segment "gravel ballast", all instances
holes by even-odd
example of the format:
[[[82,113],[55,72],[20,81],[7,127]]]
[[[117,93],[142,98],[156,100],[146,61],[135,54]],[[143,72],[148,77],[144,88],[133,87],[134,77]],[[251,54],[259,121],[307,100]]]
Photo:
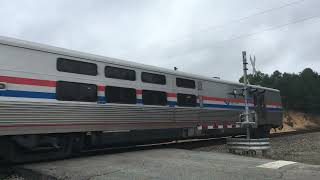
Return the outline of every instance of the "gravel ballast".
[[[276,137],[271,138],[270,143],[271,141],[271,149],[264,158],[279,160],[283,160],[300,162],[302,163],[320,165],[320,132],[311,132],[313,133],[308,133],[289,135],[282,136]],[[200,151],[208,151],[226,153],[228,152],[226,145],[216,145],[214,146],[204,147],[193,149]],[[259,154],[256,156],[261,157]]]

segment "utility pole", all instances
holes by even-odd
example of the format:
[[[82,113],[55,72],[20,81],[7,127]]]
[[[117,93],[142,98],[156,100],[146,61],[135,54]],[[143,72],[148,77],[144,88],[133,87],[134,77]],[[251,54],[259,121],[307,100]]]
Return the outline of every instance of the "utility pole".
[[[246,138],[249,139],[250,139],[250,126],[249,113],[248,96],[248,89],[247,72],[248,68],[247,67],[247,62],[246,51],[244,51],[242,52],[243,62],[243,66],[244,88],[244,94],[245,106],[245,110],[244,117],[245,115],[245,120],[244,124],[246,125],[246,134],[247,134]]]

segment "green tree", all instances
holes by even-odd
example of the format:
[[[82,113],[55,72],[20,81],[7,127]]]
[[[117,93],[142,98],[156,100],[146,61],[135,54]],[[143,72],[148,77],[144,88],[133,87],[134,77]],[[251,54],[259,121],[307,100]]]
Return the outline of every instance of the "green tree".
[[[301,72],[297,74],[293,73],[282,73],[278,70],[274,71],[271,75],[265,74],[261,72],[257,72],[255,75],[249,74],[248,77],[250,84],[259,85],[272,88],[279,89],[281,93],[283,105],[285,109],[289,109],[301,111],[305,112],[320,113],[320,75],[314,71],[310,68],[306,68]],[[239,78],[239,82],[243,82],[243,77]]]

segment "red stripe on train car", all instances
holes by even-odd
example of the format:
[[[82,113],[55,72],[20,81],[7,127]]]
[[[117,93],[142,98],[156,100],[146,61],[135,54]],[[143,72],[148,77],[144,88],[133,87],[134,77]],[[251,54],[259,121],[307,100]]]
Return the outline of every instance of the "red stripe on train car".
[[[142,90],[138,89],[136,89],[136,94],[142,94]]]
[[[205,96],[201,97],[203,98],[203,100],[220,101],[224,101],[233,102],[240,103],[244,103],[244,100],[242,99],[226,98],[212,97]]]
[[[282,106],[282,103],[278,102],[271,102],[269,103],[268,104],[268,105],[281,106]]]
[[[50,87],[56,87],[56,83],[55,81],[45,80],[41,80],[28,78],[12,77],[4,76],[0,76],[0,81],[3,82],[16,84],[29,85],[45,86]]]
[[[98,86],[98,91],[105,91],[105,86]]]
[[[176,93],[167,93],[167,97],[177,97]]]

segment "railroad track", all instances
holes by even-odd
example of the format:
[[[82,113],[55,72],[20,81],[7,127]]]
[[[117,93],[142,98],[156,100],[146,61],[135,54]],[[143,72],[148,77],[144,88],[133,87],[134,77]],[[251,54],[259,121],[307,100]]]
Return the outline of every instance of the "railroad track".
[[[226,139],[230,137],[231,136],[226,136],[228,137],[208,138],[196,139],[180,140],[162,143],[152,144],[141,145],[127,146],[118,147],[106,148],[97,149],[84,151],[79,154],[80,155],[75,155],[68,158],[70,158],[88,156],[93,156],[105,154],[109,154],[127,152],[135,151],[148,150],[154,149],[169,148],[185,149],[190,150],[203,147],[207,147],[226,144]],[[289,132],[285,132],[277,133],[270,134],[270,138],[274,138],[278,137],[295,135],[296,134],[300,134],[316,132],[320,131],[320,128],[315,128],[317,129],[303,130]],[[0,168],[1,170],[1,166],[6,166],[2,160],[0,158]],[[236,137],[244,137],[244,135],[240,135]]]
[[[295,131],[285,132],[274,133],[270,134],[270,138],[280,137],[283,136],[287,136],[299,134],[303,134],[307,133],[318,132],[320,131],[320,126],[319,128],[315,128],[304,130],[299,130]]]
[[[184,140],[180,140],[162,143],[152,144],[140,145],[128,146],[120,147],[106,148],[90,150],[82,152],[84,154],[88,154],[88,155],[96,153],[111,153],[126,152],[144,150],[154,149],[167,148],[172,148],[189,149],[193,149],[199,147],[217,145],[225,144],[228,137],[220,137],[218,138],[212,138],[198,139]]]
[[[208,138],[199,139],[181,140],[163,143],[151,144],[142,145],[128,146],[121,147],[107,148],[98,149],[86,151],[81,154],[90,155],[104,154],[113,153],[117,153],[134,151],[147,150],[154,149],[167,148],[171,148],[186,149],[191,150],[196,148],[212,146],[217,145],[222,145],[226,143],[226,139],[230,137],[231,136],[226,136],[228,137]],[[307,133],[318,132],[320,131],[320,128],[314,128],[316,129],[302,130],[294,131],[290,132],[286,132],[276,133],[270,134],[270,138],[282,137],[283,136],[288,136]],[[240,135],[236,137],[244,137],[244,135]]]

